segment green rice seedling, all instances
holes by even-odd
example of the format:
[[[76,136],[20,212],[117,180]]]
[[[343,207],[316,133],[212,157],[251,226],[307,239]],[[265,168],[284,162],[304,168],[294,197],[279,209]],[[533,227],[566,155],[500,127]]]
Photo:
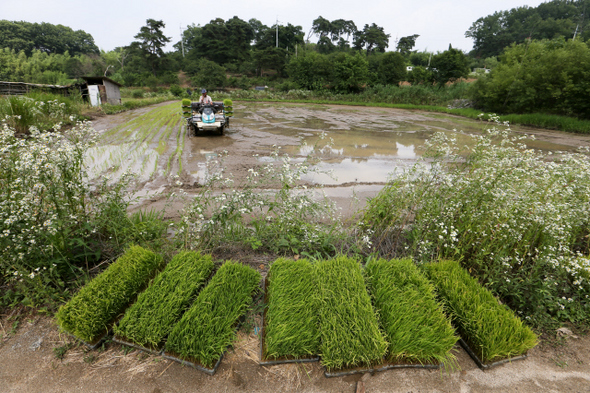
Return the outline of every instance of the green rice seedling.
[[[281,258],[275,261],[271,266],[268,277],[267,298],[268,307],[265,315],[264,340],[264,357],[276,359],[283,357],[302,358],[318,354],[320,339],[318,325],[319,302],[314,269],[311,263],[304,259],[296,261]]]
[[[206,281],[214,267],[211,256],[192,251],[183,251],[176,255],[165,268],[154,280],[151,286],[145,291],[140,294],[136,302],[126,313],[114,331],[116,335],[124,339],[132,341],[138,345],[158,348],[163,342],[183,313],[188,307]]]
[[[375,308],[379,314],[382,327],[386,333],[389,344],[387,359],[392,362],[409,363],[435,363],[450,364],[455,358],[450,352],[458,339],[450,322],[444,314],[442,308],[436,301],[433,286],[418,269],[411,259],[403,259],[391,260],[380,259],[370,261],[366,266],[365,272],[369,290],[372,296]]]
[[[530,328],[523,324],[513,311],[498,302],[491,292],[484,288],[462,268],[457,261],[446,260],[435,263],[425,264],[425,269],[437,289],[441,299],[454,324],[463,338],[484,364],[524,354],[537,344],[537,338]]]
[[[261,278],[259,273],[250,267],[233,261],[226,261],[199,295],[194,303],[172,330],[167,340],[166,347],[166,352],[186,360],[196,362],[205,367],[210,367],[214,366],[228,346],[232,344],[236,336],[236,329],[239,318],[246,312],[251,301],[253,294],[258,287]]]
[[[379,327],[379,323],[366,288],[359,262],[349,258],[342,256],[334,259],[320,261],[316,266],[316,271],[319,287],[320,311],[319,315],[321,339],[320,352],[322,364],[329,370],[376,364],[382,360],[386,352],[388,344]]]
[[[108,332],[110,325],[115,319],[145,286],[162,264],[162,257],[150,251],[137,246],[132,246],[120,257],[102,273],[81,289],[77,295],[59,309],[56,315],[57,321],[61,328],[79,338],[89,343],[93,342],[102,335]]]
[[[230,99],[224,99],[223,102],[225,112],[226,116],[230,117],[233,116],[233,101]]]

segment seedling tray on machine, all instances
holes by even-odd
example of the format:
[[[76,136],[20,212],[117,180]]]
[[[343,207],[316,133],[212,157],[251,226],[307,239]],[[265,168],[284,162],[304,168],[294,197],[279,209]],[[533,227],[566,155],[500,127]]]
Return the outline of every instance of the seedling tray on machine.
[[[513,362],[514,361],[523,360],[529,356],[526,354],[521,355],[510,358],[504,359],[490,363],[484,363],[474,351],[470,347],[468,343],[461,338],[459,341],[460,344],[463,348],[469,355],[477,365],[480,369],[485,370],[504,364]]]
[[[312,356],[299,358],[293,357],[283,357],[271,360],[264,357],[264,351],[265,347],[264,343],[265,339],[265,325],[267,305],[268,304],[267,297],[267,290],[266,292],[268,277],[266,277],[263,281],[264,304],[265,304],[264,310],[262,314],[262,325],[260,335],[260,352],[259,357],[260,359],[259,364],[263,366],[266,365],[274,365],[296,363],[310,363],[319,361],[319,356]]]

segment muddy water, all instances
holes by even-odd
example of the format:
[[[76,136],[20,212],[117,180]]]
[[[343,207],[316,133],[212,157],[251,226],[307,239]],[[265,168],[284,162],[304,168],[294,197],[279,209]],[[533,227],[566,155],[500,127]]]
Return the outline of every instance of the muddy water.
[[[161,203],[160,193],[182,187],[186,191],[203,183],[211,168],[208,164],[215,161],[223,154],[225,171],[236,179],[245,178],[250,168],[255,168],[267,162],[272,151],[280,147],[282,152],[301,162],[309,153],[321,159],[315,168],[322,172],[309,175],[303,179],[311,184],[322,184],[330,187],[330,194],[343,207],[348,206],[353,193],[361,199],[375,195],[393,173],[413,165],[422,153],[425,140],[435,132],[441,131],[456,137],[461,145],[469,142],[468,133],[479,133],[489,126],[487,123],[448,115],[407,110],[340,106],[267,103],[234,103],[235,116],[231,121],[231,126],[223,136],[205,134],[194,137],[187,137],[185,125],[180,116],[180,104],[175,102],[99,119],[94,127],[101,132],[101,144],[89,153],[88,162],[92,168],[91,177],[108,174],[114,180],[127,171],[135,174],[138,181],[138,194],[146,205]],[[534,148],[555,151],[573,151],[577,146],[590,144],[590,137],[552,131],[512,127],[515,132],[536,134],[537,140],[528,144]]]

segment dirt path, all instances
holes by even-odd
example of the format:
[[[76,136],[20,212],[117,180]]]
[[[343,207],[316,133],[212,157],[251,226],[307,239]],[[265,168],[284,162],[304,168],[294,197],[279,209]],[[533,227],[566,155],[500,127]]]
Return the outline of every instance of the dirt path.
[[[38,316],[24,319],[14,335],[0,344],[0,392],[146,392],[150,393],[179,392],[354,392],[361,381],[367,392],[590,392],[590,337],[568,338],[556,346],[542,345],[530,351],[528,359],[504,365],[485,371],[480,370],[460,347],[455,351],[460,369],[448,373],[443,371],[410,369],[326,379],[319,364],[263,366],[258,365],[258,337],[253,334],[240,333],[240,337],[233,350],[226,355],[216,375],[212,376],[168,360],[136,351],[126,352],[119,344],[109,343],[101,351],[87,351],[81,347],[75,347],[67,336],[59,335],[58,329],[51,318]],[[56,351],[68,345],[72,345],[61,361],[56,356]]]

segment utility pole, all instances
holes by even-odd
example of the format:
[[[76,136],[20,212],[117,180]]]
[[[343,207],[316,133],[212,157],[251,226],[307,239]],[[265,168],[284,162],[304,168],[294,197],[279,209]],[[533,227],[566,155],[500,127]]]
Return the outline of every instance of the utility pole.
[[[183,40],[183,32],[182,27],[183,26],[179,25],[180,33],[181,43],[183,58],[185,57],[185,54]]]

